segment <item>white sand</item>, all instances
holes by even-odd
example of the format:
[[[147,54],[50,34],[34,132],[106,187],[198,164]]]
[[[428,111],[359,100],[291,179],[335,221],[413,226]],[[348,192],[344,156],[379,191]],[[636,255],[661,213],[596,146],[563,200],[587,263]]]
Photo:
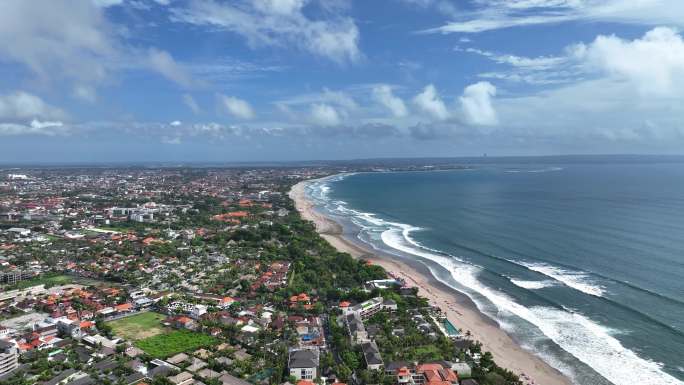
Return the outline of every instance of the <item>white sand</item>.
[[[338,223],[314,210],[313,204],[306,199],[304,188],[305,181],[294,186],[290,192],[290,197],[294,200],[296,207],[304,219],[312,221],[320,235],[341,252],[346,252],[357,258],[362,256],[395,275],[404,278],[409,285],[418,287],[420,295],[428,299],[432,305],[439,307],[445,312],[449,320],[459,329],[471,332],[472,337],[483,344],[483,349],[492,353],[497,364],[518,374],[524,374],[531,380],[527,381],[520,377],[525,383],[541,385],[573,384],[567,377],[532,353],[522,348],[490,319],[479,311],[472,302],[463,295],[439,285],[434,284],[432,280],[405,263],[398,260],[379,256],[372,250],[363,248],[347,240],[341,235],[342,229]]]

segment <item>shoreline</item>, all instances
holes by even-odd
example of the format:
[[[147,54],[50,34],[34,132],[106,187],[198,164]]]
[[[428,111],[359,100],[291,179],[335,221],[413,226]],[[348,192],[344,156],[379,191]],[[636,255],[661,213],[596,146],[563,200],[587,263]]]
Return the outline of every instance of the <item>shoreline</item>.
[[[293,186],[289,194],[302,218],[313,222],[318,233],[336,249],[350,254],[356,258],[364,258],[382,267],[396,276],[404,279],[409,286],[418,287],[419,295],[428,299],[431,305],[439,307],[457,328],[471,332],[472,338],[482,343],[483,349],[492,353],[497,364],[519,375],[524,374],[533,381],[527,381],[521,375],[521,381],[526,384],[547,385],[573,385],[572,381],[566,376],[532,353],[524,349],[499,327],[496,322],[479,311],[476,306],[468,296],[436,280],[425,267],[403,261],[398,258],[380,254],[375,250],[363,247],[344,237],[342,225],[316,211],[313,203],[307,199],[304,188],[309,181],[302,181]]]

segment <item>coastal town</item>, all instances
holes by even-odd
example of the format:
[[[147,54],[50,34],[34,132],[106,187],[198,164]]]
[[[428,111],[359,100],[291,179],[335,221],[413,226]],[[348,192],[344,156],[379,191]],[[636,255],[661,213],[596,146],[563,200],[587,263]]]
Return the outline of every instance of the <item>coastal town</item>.
[[[0,385],[174,384],[243,385],[253,384],[322,385],[500,385],[533,384],[528,375],[502,368],[494,358],[449,309],[424,296],[420,287],[407,276],[380,266],[373,257],[344,252],[321,236],[312,222],[302,216],[289,192],[301,182],[348,171],[383,171],[359,166],[340,166],[199,168],[52,168],[4,169],[0,175]]]

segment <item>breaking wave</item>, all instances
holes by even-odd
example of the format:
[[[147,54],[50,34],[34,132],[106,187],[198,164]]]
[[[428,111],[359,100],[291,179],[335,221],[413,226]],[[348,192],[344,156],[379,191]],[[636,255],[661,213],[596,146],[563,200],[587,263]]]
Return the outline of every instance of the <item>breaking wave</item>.
[[[561,282],[567,286],[587,294],[599,297],[603,297],[605,293],[605,288],[599,284],[595,283],[587,273],[579,271],[573,271],[548,264],[539,262],[539,263],[526,262],[522,261],[508,260],[511,262],[527,268],[533,271],[537,272]]]
[[[532,290],[540,289],[549,287],[556,286],[555,282],[550,280],[538,281],[523,280],[511,278],[510,281],[517,286],[525,289]]]
[[[440,251],[426,247],[414,239],[411,234],[422,229],[411,225],[384,220],[374,214],[350,209],[344,201],[332,201],[328,199],[329,187],[325,181],[322,186],[313,186],[311,195],[318,194],[324,202],[324,207],[334,215],[344,217],[360,228],[359,239],[377,249],[404,257],[411,257],[430,262],[426,264],[435,278],[445,284],[468,295],[478,307],[498,322],[500,326],[510,332],[515,332],[516,328],[531,324],[538,330],[543,339],[552,341],[562,349],[592,368],[604,378],[616,385],[630,385],[634,383],[649,385],[683,385],[681,381],[663,371],[660,364],[640,357],[633,351],[625,347],[613,336],[621,332],[610,329],[571,309],[546,306],[526,307],[507,294],[483,284],[479,278],[482,268]],[[536,290],[556,285],[560,283],[589,295],[601,297],[605,294],[605,288],[595,282],[587,273],[558,267],[548,264],[509,260],[511,262],[545,275],[551,279],[536,281],[509,278],[514,285],[529,290]],[[573,369],[563,362],[538,352],[539,355],[571,378],[576,377]],[[447,271],[451,279],[444,279],[432,263]],[[496,312],[486,312],[485,308],[494,305]],[[529,347],[533,341],[522,341]],[[516,321],[516,317],[526,322]]]

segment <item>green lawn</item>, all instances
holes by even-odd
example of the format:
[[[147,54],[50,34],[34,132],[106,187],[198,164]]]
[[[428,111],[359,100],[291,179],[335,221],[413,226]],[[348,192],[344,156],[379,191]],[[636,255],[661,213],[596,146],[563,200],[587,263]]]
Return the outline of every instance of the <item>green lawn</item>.
[[[204,334],[183,330],[177,330],[165,334],[161,334],[143,339],[136,342],[135,345],[150,355],[157,358],[165,358],[183,352],[188,352],[203,347],[207,347],[215,344],[218,341],[213,337]]]
[[[161,322],[166,316],[152,312],[143,313],[109,322],[107,324],[112,327],[114,334],[122,337],[128,340],[135,341],[140,340],[160,334],[164,333],[165,329]]]
[[[68,284],[74,282],[74,277],[69,276],[65,275],[45,275],[26,280],[20,281],[15,284],[10,286],[6,286],[6,290],[15,289],[24,289],[30,287],[39,285],[44,284],[48,286],[55,286]]]

